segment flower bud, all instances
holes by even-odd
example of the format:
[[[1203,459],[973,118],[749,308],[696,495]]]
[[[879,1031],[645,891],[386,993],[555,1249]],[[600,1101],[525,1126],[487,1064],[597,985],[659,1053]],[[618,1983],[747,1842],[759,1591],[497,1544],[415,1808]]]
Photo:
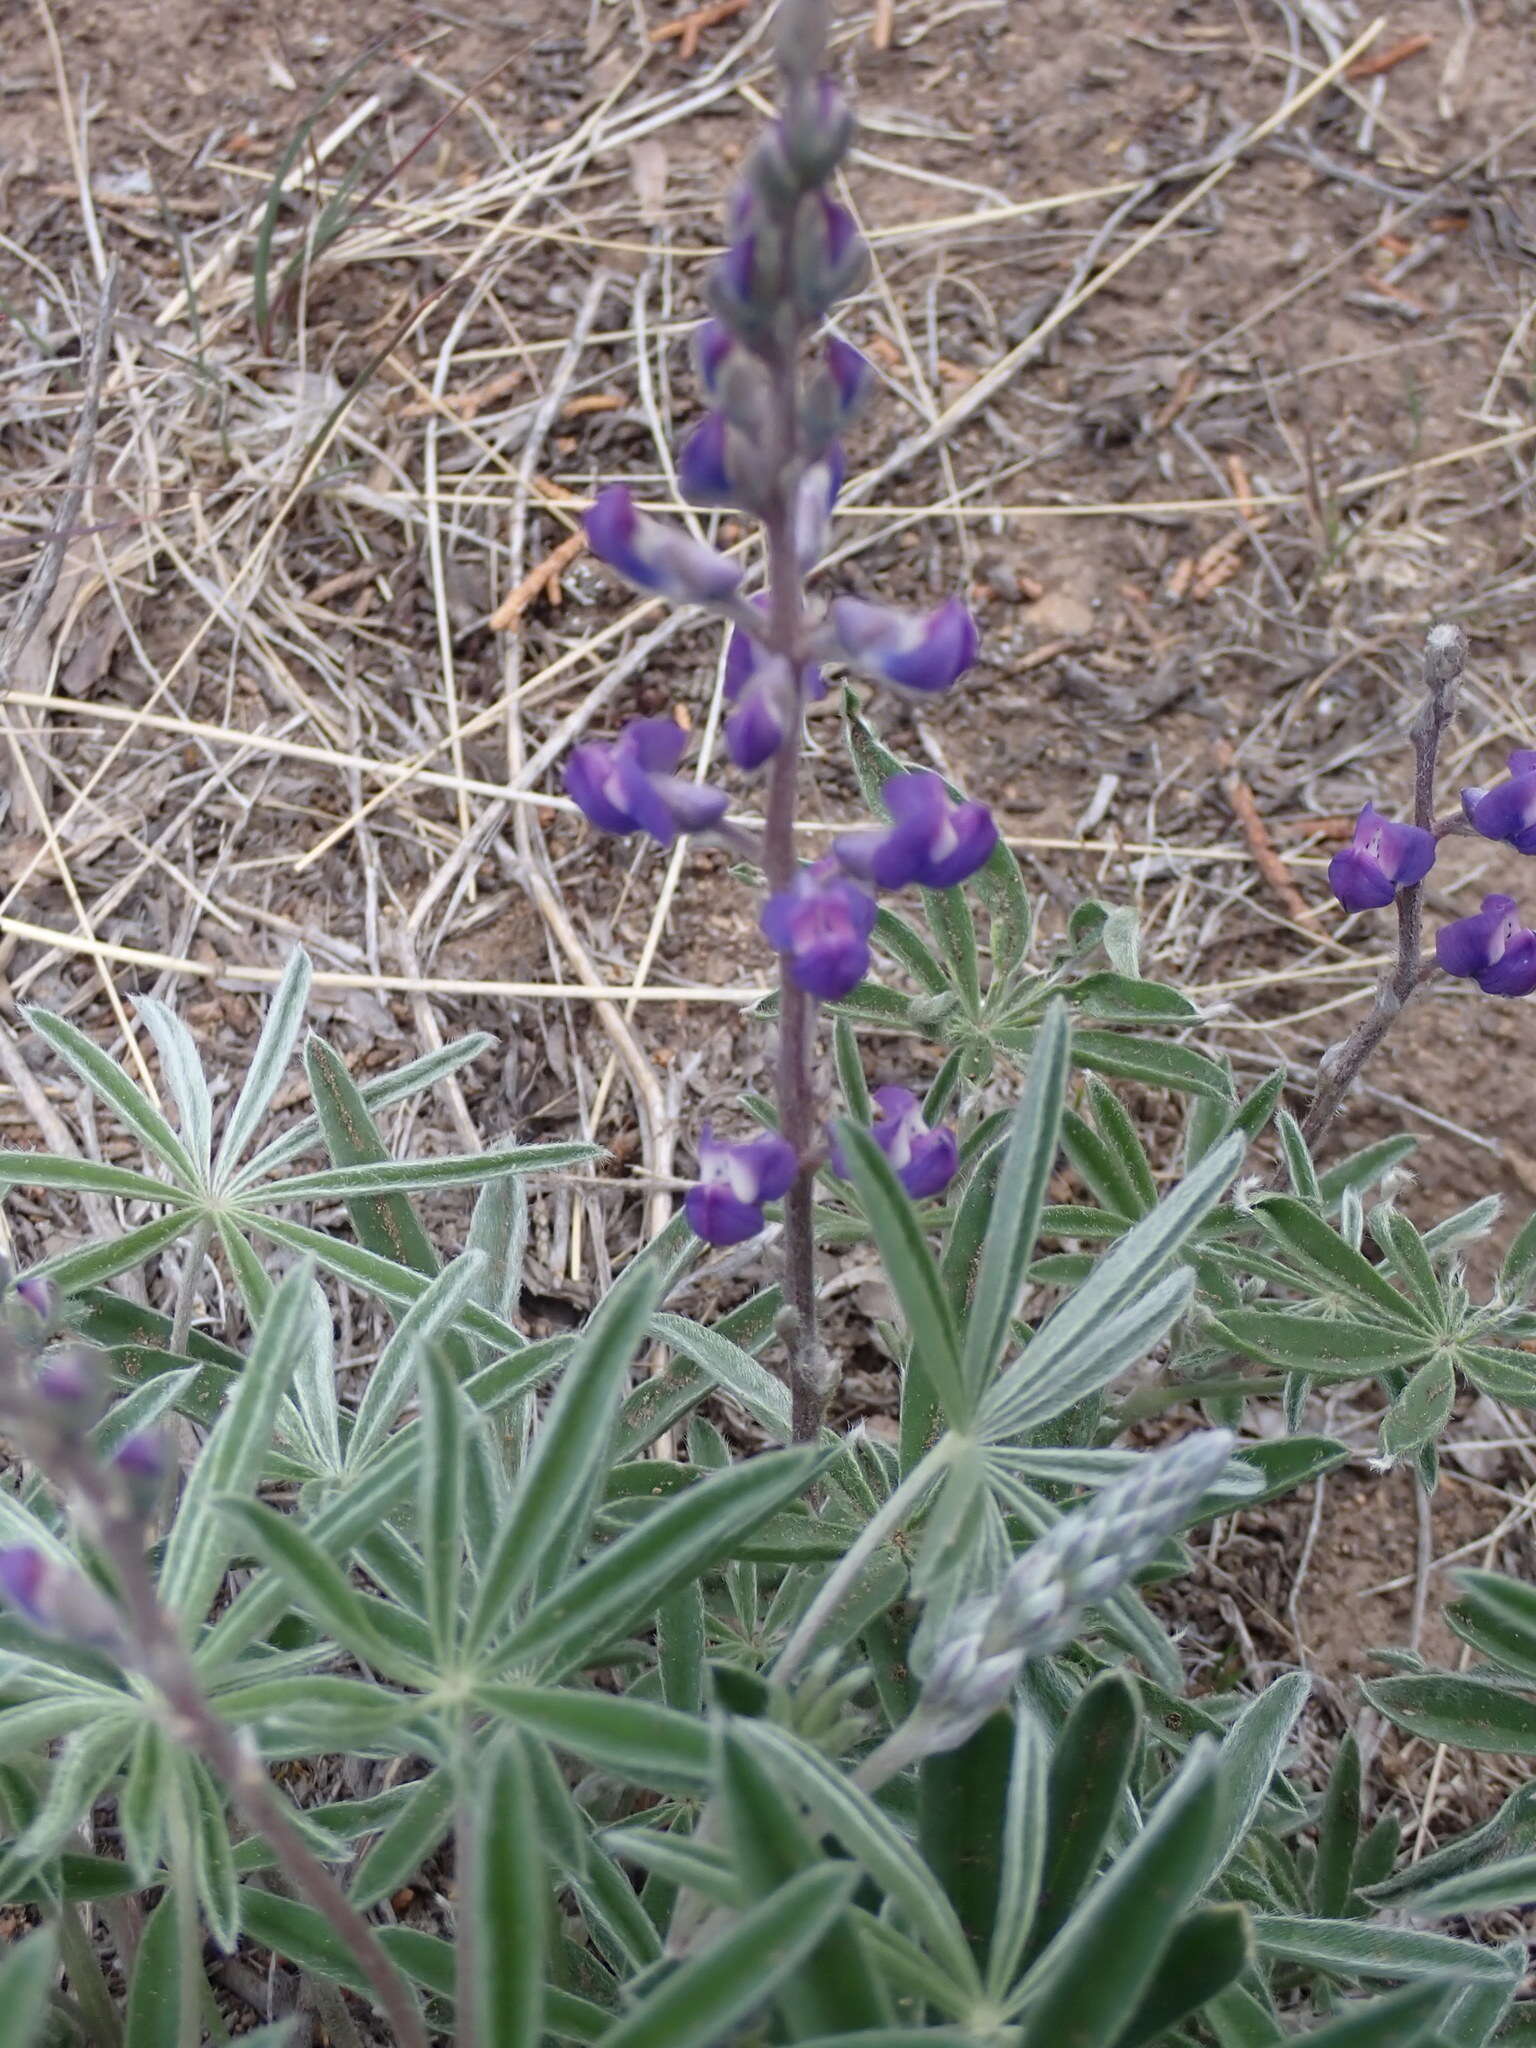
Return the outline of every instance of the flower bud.
[[[841,448],[834,442],[822,457],[806,467],[796,488],[794,511],[794,529],[797,559],[803,571],[813,567],[824,551],[834,505],[844,477],[844,461]]]
[[[25,1274],[16,1280],[11,1291],[11,1323],[18,1337],[35,1340],[44,1336],[54,1323],[58,1307],[58,1291],[51,1281],[41,1275]]]
[[[858,349],[834,335],[826,344],[822,366],[808,379],[801,405],[800,422],[803,443],[808,453],[819,454],[844,431],[862,408],[874,383],[874,368]]]
[[[789,267],[795,306],[806,320],[818,320],[839,300],[859,290],[865,281],[869,270],[869,253],[850,212],[818,191],[809,195],[797,213]]]
[[[155,1428],[131,1433],[118,1446],[111,1460],[111,1469],[118,1477],[131,1510],[141,1518],[147,1518],[158,1506],[171,1465],[169,1449],[163,1432]]]
[[[116,1611],[107,1597],[74,1567],[54,1559],[30,1544],[0,1548],[0,1595],[35,1629],[87,1647],[117,1650],[124,1640]]]
[[[58,1426],[74,1432],[90,1428],[103,1412],[108,1398],[108,1386],[99,1355],[83,1347],[70,1347],[45,1356],[35,1371],[33,1387],[49,1416]]]
[[[783,161],[800,186],[807,188],[826,183],[852,144],[855,122],[845,96],[830,78],[823,76],[811,82],[804,90],[792,92],[777,128],[776,138]]]

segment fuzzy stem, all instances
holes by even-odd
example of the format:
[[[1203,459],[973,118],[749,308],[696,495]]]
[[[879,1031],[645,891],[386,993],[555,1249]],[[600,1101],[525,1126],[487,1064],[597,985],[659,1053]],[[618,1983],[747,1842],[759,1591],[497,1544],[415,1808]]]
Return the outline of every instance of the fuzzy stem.
[[[781,1133],[796,1153],[797,1173],[783,1201],[784,1281],[785,1307],[779,1325],[786,1347],[794,1442],[817,1441],[830,1387],[817,1340],[813,1226],[815,1099],[813,1066],[816,1002],[794,983],[787,956],[779,956],[779,1020],[775,1086]],[[795,534],[796,494],[801,466],[799,458],[797,335],[785,338],[771,357],[774,483],[761,508],[767,558],[769,607],[766,641],[771,650],[791,663],[797,681],[805,666],[805,593]],[[790,889],[797,869],[794,840],[802,734],[802,707],[798,705],[770,771],[763,844],[764,868],[771,893]]]
[[[368,1922],[310,1848],[283,1806],[260,1759],[207,1702],[194,1662],[182,1644],[176,1625],[160,1602],[142,1547],[142,1528],[137,1517],[123,1510],[109,1477],[85,1438],[59,1433],[40,1462],[85,1508],[92,1534],[115,1579],[129,1628],[123,1659],[158,1690],[170,1712],[168,1733],[191,1744],[224,1784],[247,1824],[266,1839],[291,1885],[317,1910],[355,1961],[400,2048],[430,2048],[416,2000]]]
[[[211,1220],[203,1217],[194,1227],[189,1243],[175,1298],[172,1328],[169,1339],[169,1348],[173,1353],[184,1354],[189,1340],[198,1281],[213,1238],[214,1226]]]
[[[1438,970],[1422,961],[1423,882],[1397,891],[1398,944],[1396,961],[1380,981],[1371,1011],[1325,1061],[1314,1098],[1300,1127],[1309,1144],[1319,1138],[1339,1109],[1352,1084],[1410,999]],[[1411,731],[1415,753],[1414,822],[1438,837],[1455,828],[1452,820],[1436,822],[1434,803],[1439,748],[1455,710],[1457,688],[1467,655],[1467,637],[1457,625],[1441,625],[1431,629],[1424,654],[1425,701]]]

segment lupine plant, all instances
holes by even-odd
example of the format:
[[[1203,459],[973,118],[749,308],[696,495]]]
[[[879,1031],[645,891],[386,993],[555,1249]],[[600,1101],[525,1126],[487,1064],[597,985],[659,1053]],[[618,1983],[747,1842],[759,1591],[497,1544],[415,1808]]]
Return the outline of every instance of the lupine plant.
[[[1433,634],[1413,825],[1368,810],[1333,875],[1342,902],[1399,911],[1401,957],[1371,1016],[1298,1121],[1276,1073],[1242,1097],[1228,1061],[1189,1042],[1195,1006],[1141,976],[1130,914],[1091,902],[1038,943],[1018,866],[984,808],[884,746],[857,689],[947,690],[979,651],[958,599],[919,616],[807,587],[843,475],[839,441],[873,381],[861,355],[824,320],[860,283],[866,256],[833,186],[852,136],[816,0],[782,0],[777,41],[783,107],[751,158],[695,351],[709,407],[676,464],[690,499],[757,515],[765,574],[607,489],[590,513],[592,548],[639,587],[722,618],[730,761],[767,779],[760,821],[682,773],[683,729],[649,718],[573,753],[567,788],[600,830],[715,836],[763,883],[760,926],[780,960],[776,1095],[742,1102],[740,1129],[696,1131],[697,1182],[577,1331],[533,1339],[522,1325],[529,1199],[593,1148],[518,1144],[450,1158],[394,1158],[379,1120],[486,1049],[468,1038],[359,1087],[322,1039],[302,1049],[311,1114],[267,1132],[302,1029],[309,963],[294,955],[222,1123],[190,1032],[163,1005],[143,1003],[170,1114],[73,1025],[34,1011],[32,1028],[141,1150],[140,1166],[0,1152],[0,1184],[120,1202],[122,1231],[0,1276],[0,1427],[13,1454],[0,1500],[0,1899],[35,1925],[0,1964],[2,2048],[194,2048],[232,2038],[222,1998],[258,2007],[251,2042],[598,2048],[957,2048],[1476,2048],[1529,2036],[1523,1948],[1402,1923],[1507,1903],[1536,1830],[1524,1793],[1468,1842],[1401,1868],[1395,1819],[1364,1820],[1361,1756],[1347,1737],[1321,1780],[1295,1754],[1306,1675],[1187,1697],[1179,1645],[1142,1596],[1191,1565],[1190,1532],[1336,1468],[1347,1446],[1300,1428],[1317,1381],[1384,1380],[1383,1456],[1416,1456],[1427,1483],[1458,1373],[1506,1399],[1530,1399],[1536,1226],[1517,1237],[1490,1301],[1470,1301],[1459,1253],[1494,1221],[1487,1205],[1420,1234],[1395,1201],[1408,1138],[1314,1161],[1337,1100],[1422,974],[1419,890],[1441,836],[1430,797],[1462,645]],[[1505,1749],[1522,1749],[1531,1618],[1500,1582],[1476,1581],[1459,1627],[1500,1669],[1455,1681],[1408,1669],[1374,1688],[1383,1712],[1448,1741],[1486,1712]],[[894,1363],[894,1440],[826,1426],[837,1367],[817,1323],[818,1251],[873,1247],[893,1304],[875,1333]],[[799,855],[803,716],[838,665],[853,769],[875,818]],[[1441,966],[1504,988],[1528,950],[1499,905],[1438,935]],[[738,1277],[780,1219],[784,1273],[708,1324],[689,1313],[721,1247]],[[1181,1096],[1184,1143],[1158,1172],[1114,1080]],[[1522,843],[1534,777],[1517,756],[1510,785],[1468,797],[1467,825]],[[904,1047],[902,1078],[870,1088],[860,1026]],[[334,1349],[339,1310],[372,1354],[344,1375]],[[1253,1402],[1281,1397],[1288,1430],[1244,1433]],[[1274,1126],[1286,1190],[1248,1163]]]

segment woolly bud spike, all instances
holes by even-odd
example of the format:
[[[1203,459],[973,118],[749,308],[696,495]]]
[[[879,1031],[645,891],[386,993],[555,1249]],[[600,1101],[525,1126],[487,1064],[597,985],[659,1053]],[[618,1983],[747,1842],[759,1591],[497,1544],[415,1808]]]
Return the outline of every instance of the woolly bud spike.
[[[956,1748],[996,1710],[1027,1663],[1060,1652],[1079,1634],[1087,1608],[1101,1604],[1141,1570],[1184,1522],[1227,1465],[1237,1441],[1230,1431],[1197,1432],[1170,1446],[1141,1455],[1130,1470],[1062,1518],[1010,1570],[994,1598],[960,1609],[953,1629],[937,1651],[914,1717],[921,1727],[920,1754]]]
[[[92,1648],[117,1649],[123,1638],[112,1603],[74,1567],[51,1558],[32,1545],[16,1545],[0,1549],[0,1595],[35,1629]]]

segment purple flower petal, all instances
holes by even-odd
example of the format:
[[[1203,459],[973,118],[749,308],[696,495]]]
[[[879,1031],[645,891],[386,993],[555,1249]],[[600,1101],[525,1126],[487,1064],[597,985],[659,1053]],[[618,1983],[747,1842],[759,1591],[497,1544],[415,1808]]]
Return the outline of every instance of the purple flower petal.
[[[1350,913],[1385,907],[1394,901],[1396,888],[1373,859],[1352,846],[1341,850],[1331,858],[1327,873],[1329,885],[1342,907]]]
[[[0,1594],[28,1620],[37,1626],[45,1626],[44,1603],[48,1564],[43,1552],[30,1545],[14,1545],[0,1548]]]
[[[839,337],[833,336],[827,342],[824,355],[825,364],[836,390],[845,421],[851,420],[865,402],[874,382],[875,374],[872,364],[859,350]]]
[[[1488,995],[1518,998],[1536,992],[1536,931],[1523,929],[1516,932],[1506,945],[1501,956],[1477,977],[1480,988]]]
[[[897,685],[930,694],[947,688],[975,661],[979,643],[974,620],[960,599],[950,599],[933,614],[922,616],[905,614],[852,597],[835,600],[829,617],[835,647],[843,659],[862,672]]]
[[[1436,957],[1441,968],[1451,976],[1477,978],[1498,962],[1519,931],[1514,898],[1492,893],[1484,898],[1481,911],[1441,927],[1436,935]]]
[[[723,414],[712,412],[688,435],[679,452],[677,463],[678,482],[683,496],[691,503],[702,506],[728,506],[742,502],[741,492],[731,473],[729,463],[729,429]]]
[[[584,518],[584,527],[593,552],[637,587],[683,602],[711,604],[733,594],[742,577],[739,566],[675,527],[639,512],[627,487],[616,484],[602,491]]]
[[[885,888],[898,889],[914,882],[935,890],[956,886],[985,864],[998,840],[996,825],[984,805],[952,802],[942,778],[926,770],[888,778],[881,794],[893,822],[883,830],[841,836],[833,842],[833,853],[845,870]]]
[[[633,721],[613,743],[588,742],[574,749],[566,761],[564,777],[567,792],[592,823],[602,830],[622,834],[645,831],[667,846],[681,833],[707,830],[719,823],[729,805],[725,793],[670,773],[687,746],[687,734],[666,718]]]
[[[1536,853],[1536,771],[1516,775],[1486,791],[1465,812],[1475,831],[1491,840],[1508,842],[1520,853]]]
[[[684,1201],[684,1209],[689,1225],[700,1239],[719,1248],[743,1242],[761,1232],[765,1224],[762,1207],[738,1200],[725,1186],[699,1184],[689,1189]]]
[[[894,1085],[877,1089],[872,1099],[876,1114],[869,1133],[886,1155],[904,1188],[915,1199],[923,1199],[941,1192],[953,1177],[958,1165],[958,1144],[954,1132],[945,1127],[929,1130],[918,1099],[910,1090]],[[846,1162],[834,1128],[829,1131],[829,1162],[838,1178],[848,1178]]]

